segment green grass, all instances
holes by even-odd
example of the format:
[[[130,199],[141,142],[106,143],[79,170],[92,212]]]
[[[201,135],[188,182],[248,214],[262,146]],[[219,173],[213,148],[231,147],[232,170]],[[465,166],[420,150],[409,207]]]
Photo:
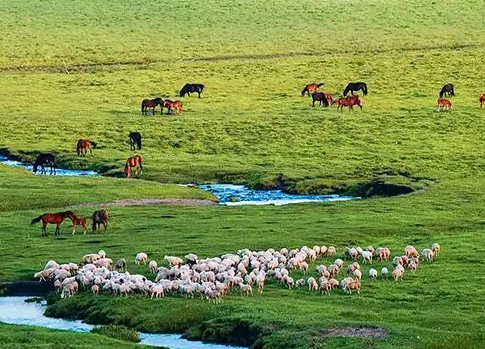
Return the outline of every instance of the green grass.
[[[160,197],[211,198],[200,191],[145,181],[110,178],[43,178],[0,166],[0,255],[0,281],[29,278],[49,260],[76,261],[85,253],[105,249],[112,258],[126,257],[133,272],[148,272],[131,264],[135,254],[143,250],[160,262],[165,254],[213,256],[245,247],[258,249],[319,244],[336,245],[339,250],[351,245],[389,245],[394,255],[410,242],[421,249],[436,241],[444,247],[440,257],[400,283],[364,280],[362,295],[346,296],[338,292],[324,298],[302,291],[291,292],[271,283],[264,295],[244,300],[234,293],[218,307],[202,301],[174,298],[152,301],[138,296],[122,300],[83,294],[55,304],[51,310],[70,316],[73,308],[89,319],[155,331],[189,330],[193,336],[216,340],[227,339],[231,324],[246,323],[267,334],[257,342],[258,348],[296,347],[341,348],[483,348],[484,337],[482,274],[484,242],[484,111],[478,108],[478,94],[485,92],[483,30],[485,9],[482,2],[450,0],[437,2],[368,0],[358,1],[222,1],[125,1],[115,4],[73,0],[69,3],[32,1],[0,5],[2,55],[0,59],[2,102],[0,106],[0,148],[30,161],[41,151],[55,151],[61,165],[73,168],[91,168],[118,177],[130,152],[126,137],[131,130],[143,134],[144,179],[170,183],[230,182],[264,186],[281,177],[288,189],[300,192],[321,192],[365,182],[376,177],[405,182],[421,179],[428,190],[410,196],[352,202],[282,207],[114,207],[108,235],[69,236],[64,226],[61,239],[40,239],[40,226],[29,226],[30,220],[43,212],[82,202],[100,203],[123,198]],[[312,108],[310,98],[299,96],[305,83],[324,81],[324,91],[339,94],[349,80],[367,82],[370,94],[364,98],[364,111],[338,113],[335,109]],[[203,82],[206,86],[202,99],[185,97],[182,116],[140,116],[140,100],[157,96],[175,98],[185,82]],[[321,337],[322,328],[351,325],[381,326],[391,332],[386,341]],[[451,81],[456,86],[452,112],[437,113],[434,108],[440,86]],[[100,143],[93,157],[78,158],[74,152],[75,141],[86,136]],[[92,208],[78,208],[75,213],[90,215]],[[2,326],[9,337],[14,331]]]

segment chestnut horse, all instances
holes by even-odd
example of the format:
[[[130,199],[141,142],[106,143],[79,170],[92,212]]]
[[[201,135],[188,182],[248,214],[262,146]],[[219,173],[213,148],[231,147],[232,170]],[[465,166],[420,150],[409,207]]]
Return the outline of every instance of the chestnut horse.
[[[480,107],[481,109],[485,103],[485,94],[483,94],[479,97]]]
[[[341,111],[343,111],[343,107],[349,107],[349,109],[353,111],[353,106],[358,105],[362,111],[362,100],[360,99],[358,95],[352,95],[348,97],[341,97],[336,99],[335,103],[337,103],[337,110],[340,108]]]
[[[148,111],[148,108],[152,108],[153,115],[155,115],[155,107],[159,105],[160,105],[161,111],[162,113],[162,105],[163,101],[162,98],[158,97],[159,98],[151,99],[153,100],[145,99],[143,100],[141,104],[141,109],[142,115],[147,115]]]
[[[76,228],[78,225],[82,227],[83,227],[84,233],[85,236],[87,230],[86,225],[87,223],[86,218],[82,217],[78,217],[74,215],[73,216],[71,219],[73,224],[72,234],[73,236],[76,232]]]
[[[303,90],[302,89],[301,94],[302,98],[306,92],[308,96],[309,96],[314,93],[319,92],[319,87],[320,87],[325,84],[323,83],[318,83],[320,84],[313,83],[305,86]]]
[[[66,218],[70,218],[73,222],[75,216],[72,211],[63,211],[65,212],[53,213],[46,213],[32,220],[31,223],[32,224],[42,221],[42,237],[47,236],[47,231],[46,229],[48,224],[56,224],[55,236],[60,235],[60,225]]]
[[[175,110],[177,114],[181,114],[180,113],[182,109],[182,102],[178,100],[177,101],[165,100],[162,105],[163,108],[167,108],[167,115],[173,113],[173,110]]]
[[[41,166],[41,174],[46,174],[45,165],[49,166],[51,170],[49,174],[56,174],[56,168],[57,166],[55,160],[55,155],[50,153],[40,153],[37,157],[33,166],[33,171],[35,174],[38,170],[38,167]]]
[[[96,142],[91,141],[87,139],[79,139],[76,146],[77,155],[83,157],[87,156],[86,155],[88,150],[90,151],[91,157],[93,153],[92,149],[97,147],[95,146],[97,146]]]
[[[451,101],[445,98],[439,98],[437,101],[437,109],[438,111],[443,110],[449,110],[452,108],[452,104]]]
[[[135,155],[127,159],[125,164],[124,173],[126,174],[127,178],[131,177],[132,168],[135,167],[135,176],[138,172],[138,170],[140,170],[140,174],[142,174],[143,167],[142,166],[142,157],[138,154]]]

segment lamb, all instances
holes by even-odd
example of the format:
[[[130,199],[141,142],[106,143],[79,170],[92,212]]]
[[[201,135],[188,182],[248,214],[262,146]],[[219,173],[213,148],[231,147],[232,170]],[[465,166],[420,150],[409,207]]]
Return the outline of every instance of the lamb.
[[[142,252],[141,252],[137,254],[135,258],[135,264],[139,265],[141,264],[146,265],[146,263],[148,259],[148,255],[146,253]]]
[[[332,284],[329,280],[325,280],[321,282],[320,286],[322,294],[326,294],[329,295],[332,288]]]
[[[296,287],[303,287],[305,284],[305,280],[303,279],[298,279],[296,282]]]
[[[157,262],[154,260],[153,260],[149,262],[149,268],[152,273],[156,273],[155,272],[157,269]]]
[[[381,269],[381,273],[384,278],[387,278],[389,273],[388,269],[385,267],[384,267]]]
[[[434,254],[432,250],[430,249],[424,249],[421,254],[423,254],[422,255],[426,261],[432,261],[434,257]]]
[[[91,285],[91,290],[95,296],[96,295],[99,293],[100,287],[98,285],[94,285],[92,287]]]
[[[352,247],[353,248],[347,248],[345,252],[345,255],[349,257],[349,258],[354,260],[358,258],[359,253],[358,253],[357,249]]]
[[[289,289],[292,289],[294,285],[294,279],[291,277],[287,276],[286,279],[286,284],[287,284]]]
[[[39,282],[40,281],[47,281],[47,279],[49,279],[51,275],[54,271],[56,269],[52,268],[48,268],[48,269],[43,270],[34,274],[34,278],[40,278]]]
[[[98,254],[100,257],[101,258],[106,258],[106,252],[104,250],[100,250],[98,253]]]
[[[125,258],[122,258],[118,260],[115,265],[115,270],[121,270],[122,272],[126,272],[127,264],[127,262]]]
[[[376,269],[371,269],[370,268],[369,273],[370,278],[374,278],[373,279],[377,278],[377,276],[378,274]]]
[[[396,281],[400,279],[402,280],[403,279],[404,269],[402,266],[399,265],[393,270],[392,275],[393,279]]]
[[[90,264],[97,260],[101,258],[98,254],[87,254],[83,256],[81,260],[81,264]]]
[[[305,262],[301,262],[299,265],[300,270],[304,276],[307,273],[308,269],[308,263]]]
[[[244,283],[239,283],[239,287],[241,291],[241,295],[244,295],[249,296],[249,294],[253,295],[252,286],[243,284]]]
[[[411,245],[407,245],[409,246],[406,246],[404,252],[405,250],[405,254],[408,258],[409,256],[418,257],[419,255],[419,254],[415,247]]]
[[[164,260],[168,260],[167,261],[171,267],[176,265],[179,266],[183,264],[183,259],[182,259],[178,257],[173,256],[169,256],[165,255],[164,258]]]
[[[363,251],[361,255],[363,260],[363,264],[366,264],[368,261],[371,265],[372,263],[372,253],[369,251]]]
[[[345,288],[344,287],[344,292],[350,294],[352,293],[352,290],[357,290],[357,293],[360,294],[361,289],[361,285],[360,281],[356,280],[353,281],[347,284]]]
[[[107,258],[103,258],[98,260],[93,263],[96,267],[105,267],[109,269],[111,269],[112,264],[113,262],[111,259]]]
[[[309,286],[309,291],[314,290],[318,290],[318,284],[316,280],[314,279],[316,278],[311,277],[309,278],[308,278],[307,282]]]
[[[326,252],[326,255],[335,255],[336,253],[336,248],[334,246],[330,246],[330,248],[329,246]]]
[[[354,276],[359,280],[361,280],[362,276],[362,274],[360,270],[359,269],[355,269],[352,274]]]
[[[431,247],[431,249],[433,252],[436,257],[439,254],[440,250],[440,245],[437,243],[433,243]]]

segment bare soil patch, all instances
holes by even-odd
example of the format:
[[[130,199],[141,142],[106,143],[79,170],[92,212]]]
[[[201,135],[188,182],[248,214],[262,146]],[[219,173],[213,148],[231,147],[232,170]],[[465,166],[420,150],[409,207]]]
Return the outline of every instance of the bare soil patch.
[[[329,328],[322,331],[322,336],[333,337],[354,337],[372,339],[385,339],[389,335],[389,331],[383,328],[357,327],[340,327],[336,328]]]

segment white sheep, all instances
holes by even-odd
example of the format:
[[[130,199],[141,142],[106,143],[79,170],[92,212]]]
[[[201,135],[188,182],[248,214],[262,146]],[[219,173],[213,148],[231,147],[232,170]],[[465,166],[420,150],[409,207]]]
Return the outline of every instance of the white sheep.
[[[135,256],[135,263],[136,265],[140,265],[141,264],[146,265],[148,259],[148,255],[142,251]]]
[[[408,258],[409,256],[418,257],[419,255],[419,254],[415,247],[411,245],[409,245],[405,247],[405,254]]]
[[[318,290],[318,284],[314,277],[309,277],[307,281],[308,285],[309,285],[309,289],[310,291],[313,290]]]
[[[171,267],[174,266],[178,265],[179,266],[183,264],[183,260],[181,258],[173,256],[169,256],[165,255],[164,258],[164,260],[168,260],[167,261]]]
[[[377,270],[372,268],[372,269],[369,270],[369,277],[372,278],[377,278],[378,273]]]
[[[361,255],[363,264],[366,264],[368,262],[370,264],[372,264],[372,252],[368,251],[363,251]]]
[[[434,254],[432,250],[430,249],[424,249],[421,253],[425,260],[430,261],[432,261],[434,257]]]
[[[158,266],[156,261],[155,260],[151,260],[148,265],[149,269],[152,273],[156,273],[154,272],[156,271]]]
[[[101,258],[106,258],[106,252],[104,250],[100,250],[98,253],[98,254],[100,257]]]
[[[381,270],[381,275],[385,278],[387,278],[389,273],[388,269],[385,267],[384,266]]]
[[[440,250],[440,245],[437,243],[433,243],[431,247],[432,252],[433,251],[435,256],[437,256],[439,254]]]

